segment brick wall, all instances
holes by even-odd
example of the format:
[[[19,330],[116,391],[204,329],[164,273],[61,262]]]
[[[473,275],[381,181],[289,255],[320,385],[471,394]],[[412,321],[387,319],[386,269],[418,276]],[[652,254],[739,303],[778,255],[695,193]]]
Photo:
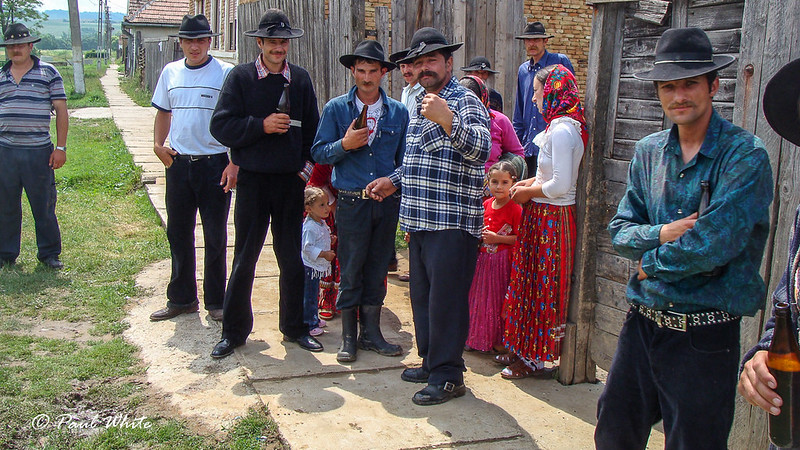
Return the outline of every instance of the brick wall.
[[[548,51],[566,54],[570,59],[576,71],[576,78],[582,95],[584,95],[592,17],[592,7],[586,5],[585,0],[562,0],[558,2],[543,0],[525,0],[524,12],[527,22],[539,21],[543,23],[548,33],[556,36],[548,41]]]

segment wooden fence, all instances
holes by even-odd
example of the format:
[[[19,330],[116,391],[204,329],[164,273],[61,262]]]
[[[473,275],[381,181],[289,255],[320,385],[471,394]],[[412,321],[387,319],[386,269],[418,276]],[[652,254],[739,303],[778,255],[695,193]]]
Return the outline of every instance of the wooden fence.
[[[501,73],[488,83],[503,95],[506,114],[510,116],[513,111],[517,69],[525,57],[523,44],[513,38],[524,29],[523,0],[392,0],[391,8],[375,7],[376,30],[365,30],[365,0],[328,0],[328,15],[323,1],[295,0],[260,0],[252,3],[240,4],[238,12],[238,36],[239,62],[254,60],[259,51],[253,38],[245,37],[243,32],[257,28],[258,21],[267,8],[280,8],[286,12],[293,27],[303,28],[305,35],[291,44],[288,59],[308,70],[314,83],[321,107],[328,100],[347,91],[353,85],[349,71],[338,62],[339,56],[352,52],[356,44],[368,36],[381,42],[387,54],[406,48],[416,30],[425,26],[432,26],[443,32],[451,42],[464,42],[464,46],[454,53],[454,75],[459,78],[463,73],[458,69],[476,55],[487,56]],[[399,100],[404,81],[396,70],[385,79],[384,86],[390,96]]]
[[[165,65],[184,56],[177,38],[167,38],[163,39],[145,39],[142,43],[141,47],[144,51],[144,61],[142,76],[142,81],[143,85],[149,92],[153,92],[155,88],[162,70]]]

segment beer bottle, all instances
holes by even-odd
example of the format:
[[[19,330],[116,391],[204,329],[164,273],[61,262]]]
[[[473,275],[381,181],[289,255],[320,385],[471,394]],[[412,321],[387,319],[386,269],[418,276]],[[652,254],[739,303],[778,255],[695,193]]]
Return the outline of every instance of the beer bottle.
[[[286,114],[290,114],[290,105],[289,88],[289,84],[285,83],[283,86],[283,91],[278,103],[277,108],[277,112]]]
[[[791,316],[789,306],[786,302],[780,302],[775,307],[775,326],[772,340],[768,353],[767,365],[771,374],[775,377],[777,385],[775,391],[783,400],[780,414],[776,416],[769,415],[769,433],[770,439],[777,447],[793,447],[800,446],[800,351],[797,340],[791,325]]]
[[[362,110],[355,123],[353,127],[354,130],[364,129],[367,125],[367,117],[368,105],[364,104]]]

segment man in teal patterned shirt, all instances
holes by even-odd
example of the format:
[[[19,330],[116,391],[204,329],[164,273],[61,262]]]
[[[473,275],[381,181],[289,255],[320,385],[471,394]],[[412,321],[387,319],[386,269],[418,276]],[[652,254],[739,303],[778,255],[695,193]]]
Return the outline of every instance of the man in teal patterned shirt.
[[[734,57],[723,55],[714,56],[708,36],[698,28],[667,30],[657,44],[654,69],[634,75],[639,79],[653,81],[665,115],[674,123],[671,129],[652,134],[638,142],[631,162],[627,190],[609,227],[615,251],[639,265],[628,284],[627,295],[631,307],[621,331],[616,352],[605,389],[599,401],[595,442],[598,449],[645,448],[652,425],[663,419],[667,448],[727,448],[727,438],[732,424],[739,355],[740,316],[753,314],[764,305],[765,287],[759,269],[769,229],[768,209],[774,192],[769,158],[760,139],[720,117],[711,104],[719,87],[718,70],[732,64]],[[711,187],[707,207],[700,212],[702,181]]]

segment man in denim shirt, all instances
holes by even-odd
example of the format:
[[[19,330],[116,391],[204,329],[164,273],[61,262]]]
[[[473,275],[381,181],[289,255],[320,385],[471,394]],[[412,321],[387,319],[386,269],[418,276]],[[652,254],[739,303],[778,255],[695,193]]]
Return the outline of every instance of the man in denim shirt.
[[[342,344],[337,356],[339,362],[351,362],[356,360],[357,347],[388,356],[402,355],[402,347],[386,342],[380,330],[380,315],[386,291],[385,279],[394,248],[394,238],[398,222],[399,195],[390,195],[378,201],[372,199],[364,187],[379,177],[388,177],[399,184],[409,114],[402,103],[388,97],[380,86],[381,80],[388,71],[395,68],[395,64],[385,60],[382,46],[374,40],[365,40],[358,44],[353,54],[341,56],[339,61],[351,71],[356,84],[348,93],[330,100],[324,108],[311,152],[317,163],[333,165],[332,184],[338,191],[336,215],[340,280],[337,308],[342,311]],[[368,110],[365,128],[355,129],[356,119],[364,107]],[[357,316],[361,324],[361,332],[358,336]]]
[[[653,81],[664,112],[675,125],[671,129],[655,133],[639,141],[631,163],[627,190],[609,227],[615,251],[639,265],[628,284],[627,295],[630,305],[604,391],[599,400],[595,441],[597,449],[644,449],[653,424],[663,420],[667,448],[725,449],[733,418],[739,350],[740,316],[753,314],[764,305],[765,285],[758,271],[769,230],[769,207],[774,192],[769,158],[760,139],[720,117],[711,104],[719,87],[718,70],[732,64],[734,57],[714,54],[708,36],[698,28],[668,29],[657,43],[654,70],[634,75],[639,79]],[[703,181],[710,185],[707,203],[700,192]]]

